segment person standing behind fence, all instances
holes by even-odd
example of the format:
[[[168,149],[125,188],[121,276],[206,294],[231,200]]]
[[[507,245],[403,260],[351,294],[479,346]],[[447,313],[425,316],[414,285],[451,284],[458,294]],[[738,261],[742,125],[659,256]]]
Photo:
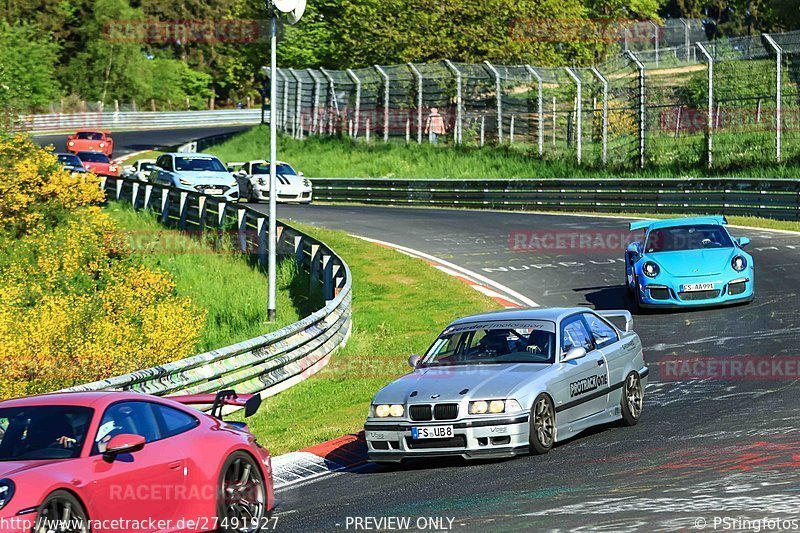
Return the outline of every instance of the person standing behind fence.
[[[439,113],[437,108],[432,108],[426,122],[425,133],[429,134],[429,142],[434,145],[438,144],[438,137],[446,133],[446,130],[443,118]]]

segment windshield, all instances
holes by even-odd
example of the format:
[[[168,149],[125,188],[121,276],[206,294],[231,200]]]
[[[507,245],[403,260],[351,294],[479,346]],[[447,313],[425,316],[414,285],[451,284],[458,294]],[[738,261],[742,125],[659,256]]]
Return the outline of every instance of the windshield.
[[[76,136],[77,139],[90,140],[102,140],[102,134],[97,132],[78,132]]]
[[[734,246],[726,230],[718,225],[703,225],[681,226],[655,229],[650,231],[645,249],[647,253],[675,251],[682,251],[713,248],[724,248]]]
[[[93,152],[79,152],[78,156],[82,161],[100,163],[109,163],[110,161],[108,157],[105,154]]]
[[[522,321],[502,321],[464,324],[448,327],[431,346],[424,360],[424,367],[437,366],[514,363],[553,363],[555,350],[555,323],[548,321],[524,320]]]
[[[92,417],[93,410],[85,407],[69,406],[33,406],[0,409],[0,461],[62,459],[76,458],[80,455],[82,446],[86,439],[88,427]]]
[[[70,154],[59,154],[57,157],[60,164],[67,166],[82,167],[81,160],[77,156]]]
[[[276,164],[276,175],[296,175],[296,171],[290,166],[286,164]],[[263,163],[263,164],[252,165],[252,175],[263,174],[269,174],[269,163]]]
[[[175,169],[178,171],[204,171],[227,172],[226,168],[218,159],[209,157],[204,158],[194,157],[175,157]]]

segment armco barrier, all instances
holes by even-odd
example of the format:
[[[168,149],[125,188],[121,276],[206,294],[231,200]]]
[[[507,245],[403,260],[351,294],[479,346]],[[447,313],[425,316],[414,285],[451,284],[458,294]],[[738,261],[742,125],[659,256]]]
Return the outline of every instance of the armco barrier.
[[[332,352],[344,343],[349,335],[351,320],[351,275],[347,264],[326,245],[282,222],[277,221],[278,254],[283,257],[293,257],[310,276],[310,291],[320,291],[326,305],[308,317],[274,332],[230,346],[159,366],[67,389],[73,391],[102,390],[127,390],[159,395],[212,392],[232,387],[239,392],[261,392],[265,396],[275,394],[312,375],[326,365]],[[241,252],[253,254],[263,265],[267,259],[267,217],[253,210],[220,198],[126,178],[104,178],[103,185],[108,199],[128,202],[137,209],[154,211],[163,223],[184,230],[232,230],[236,236],[236,246]]]
[[[125,130],[217,126],[252,125],[261,123],[262,113],[260,108],[249,109],[168,112],[95,112],[63,114],[24,115],[20,117],[19,129],[33,133],[40,133],[89,128],[116,130]],[[269,119],[269,113],[265,112],[265,120]]]
[[[789,220],[800,220],[800,180],[735,178],[657,179],[483,180],[426,180],[317,178],[313,180],[315,200],[336,203],[346,202],[385,205],[452,207],[487,209],[552,211],[675,213],[744,215]]]

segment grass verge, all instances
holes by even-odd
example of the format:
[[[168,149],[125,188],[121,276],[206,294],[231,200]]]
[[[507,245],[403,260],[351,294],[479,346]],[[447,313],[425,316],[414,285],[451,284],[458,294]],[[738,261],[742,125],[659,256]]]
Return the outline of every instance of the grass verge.
[[[267,320],[267,280],[266,273],[248,263],[245,258],[233,253],[220,253],[190,237],[172,229],[165,228],[152,216],[137,212],[125,204],[110,203],[106,211],[129,236],[134,248],[148,267],[168,272],[175,281],[178,295],[190,297],[195,304],[207,310],[208,314],[198,347],[202,351],[215,349],[258,336],[295,322],[310,312],[314,304],[304,296],[307,292],[301,285],[307,277],[299,274],[293,261],[281,261],[277,274],[277,321],[271,324]]]
[[[281,134],[279,141],[281,159],[287,161],[310,177],[350,178],[355,177],[425,179],[449,178],[510,179],[626,178],[631,177],[646,178],[726,176],[731,177],[796,178],[798,170],[797,163],[781,165],[758,165],[752,154],[738,166],[733,159],[738,152],[731,147],[715,157],[720,160],[728,151],[732,154],[726,168],[707,170],[694,155],[700,148],[697,140],[684,140],[676,144],[673,138],[662,150],[652,150],[657,160],[652,166],[645,169],[579,166],[569,154],[554,155],[543,159],[539,157],[536,147],[522,144],[478,147],[431,146],[393,141],[387,144],[375,139],[369,144],[336,137],[310,137],[301,141]],[[256,127],[251,130],[206,151],[216,154],[224,161],[239,161],[261,158],[268,152],[268,131],[266,127]],[[759,152],[758,156],[768,161],[770,157]]]
[[[446,324],[457,317],[498,308],[498,304],[459,281],[418,260],[389,249],[351,237],[343,232],[296,224],[299,229],[324,241],[341,255],[350,267],[353,277],[353,323],[352,334],[346,346],[332,357],[331,363],[317,375],[266,401],[258,414],[248,421],[251,429],[277,455],[361,430],[370,401],[377,390],[408,370],[407,359],[410,354],[423,352]]]

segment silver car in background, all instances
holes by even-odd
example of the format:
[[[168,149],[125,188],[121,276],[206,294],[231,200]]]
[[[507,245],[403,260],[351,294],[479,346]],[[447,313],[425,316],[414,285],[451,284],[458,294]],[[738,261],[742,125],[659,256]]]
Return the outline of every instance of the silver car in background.
[[[548,452],[555,443],[569,438],[592,426],[620,420],[626,425],[635,425],[641,416],[644,391],[649,371],[644,362],[641,340],[632,330],[632,317],[628,311],[596,311],[586,308],[504,310],[462,318],[448,325],[423,357],[412,356],[409,361],[415,369],[382,389],[374,397],[365,427],[369,459],[376,462],[396,462],[415,457],[459,456],[466,458],[507,457],[527,452],[540,454]],[[624,319],[624,328],[618,328],[608,318]]]
[[[148,181],[170,185],[178,189],[187,190],[224,198],[229,201],[238,200],[239,196],[239,188],[236,180],[221,161],[215,155],[200,153],[166,153],[159,156],[153,169],[149,175]]]

